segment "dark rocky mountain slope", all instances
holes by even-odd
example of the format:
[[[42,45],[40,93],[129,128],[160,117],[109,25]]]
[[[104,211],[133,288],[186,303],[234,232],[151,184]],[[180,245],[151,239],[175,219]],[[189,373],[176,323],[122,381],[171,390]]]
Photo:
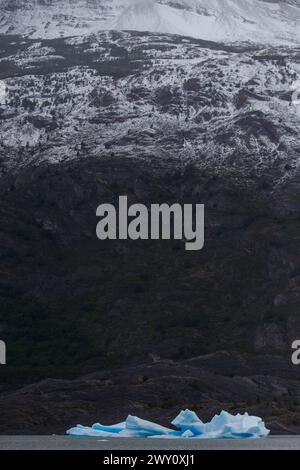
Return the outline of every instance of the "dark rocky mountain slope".
[[[231,46],[163,34],[109,32],[90,36],[42,41],[6,36],[1,38],[0,73],[8,94],[0,109],[1,155],[0,203],[0,332],[8,347],[8,365],[0,368],[0,432],[60,432],[77,421],[118,420],[130,412],[154,419],[167,419],[183,407],[192,407],[205,417],[223,407],[232,410],[247,409],[261,415],[274,432],[299,432],[299,369],[291,364],[291,342],[299,337],[300,259],[299,152],[299,107],[293,105],[292,97],[299,70],[299,48],[282,47]],[[203,252],[186,253],[183,242],[99,242],[96,237],[96,207],[103,202],[115,202],[121,194],[127,194],[132,202],[189,202],[206,204],[206,242]]]
[[[148,417],[168,416],[181,406],[190,406],[209,413],[220,407],[251,407],[269,420],[274,430],[299,430],[299,371],[291,363],[290,344],[299,331],[299,277],[300,255],[298,237],[300,226],[298,210],[295,206],[298,176],[282,188],[278,196],[270,191],[271,183],[259,178],[238,180],[235,173],[224,178],[213,172],[188,166],[182,171],[171,162],[158,163],[111,157],[100,159],[82,159],[58,165],[48,164],[24,170],[16,176],[3,179],[1,186],[1,330],[9,346],[9,364],[1,370],[2,393],[0,399],[2,431],[21,432],[47,432],[51,429],[60,430],[77,420],[122,418],[127,409]],[[95,236],[95,209],[100,202],[115,202],[119,194],[128,194],[131,201],[202,202],[206,204],[206,246],[202,252],[186,252],[182,242],[99,242]],[[66,379],[106,369],[97,379],[83,379],[76,382],[47,382],[8,394],[9,389],[45,378]],[[219,356],[211,363],[210,356],[188,362],[183,360],[223,350],[231,353]],[[135,376],[134,385],[129,385],[132,372]],[[212,368],[218,376],[205,372]],[[166,394],[164,381],[169,382]],[[120,373],[114,369],[125,367]]]

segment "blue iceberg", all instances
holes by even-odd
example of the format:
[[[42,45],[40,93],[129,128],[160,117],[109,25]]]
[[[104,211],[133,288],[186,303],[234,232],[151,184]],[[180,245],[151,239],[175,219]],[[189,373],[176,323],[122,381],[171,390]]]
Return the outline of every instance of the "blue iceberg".
[[[254,416],[249,416],[249,413],[233,415],[223,410],[219,415],[215,415],[213,419],[207,423],[202,422],[195,412],[188,410],[180,412],[178,416],[170,423],[177,429],[171,429],[152,422],[129,415],[124,422],[110,426],[107,426],[97,423],[90,427],[79,425],[67,431],[67,434],[73,437],[91,437],[95,438],[99,437],[108,438],[116,437],[121,438],[134,438],[193,439],[256,439],[268,436],[269,432],[261,418]]]
[[[122,422],[114,425],[106,426],[99,423],[95,423],[92,427],[93,430],[106,432],[113,433],[119,433],[125,429],[126,427],[126,422]]]

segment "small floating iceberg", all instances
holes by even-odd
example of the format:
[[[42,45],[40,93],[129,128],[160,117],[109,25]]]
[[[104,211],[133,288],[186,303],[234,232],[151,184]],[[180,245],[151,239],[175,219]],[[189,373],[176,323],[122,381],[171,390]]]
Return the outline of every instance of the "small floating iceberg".
[[[107,426],[97,423],[90,427],[79,425],[67,431],[67,434],[73,437],[100,437],[109,438],[113,437],[124,438],[152,438],[175,439],[181,438],[190,439],[239,439],[262,438],[267,436],[269,432],[261,418],[254,416],[249,416],[248,413],[233,415],[223,410],[219,415],[215,415],[213,419],[207,423],[203,423],[196,413],[190,410],[180,411],[178,416],[170,423],[177,429],[170,429],[152,422],[148,421],[129,415],[124,422],[110,426]]]

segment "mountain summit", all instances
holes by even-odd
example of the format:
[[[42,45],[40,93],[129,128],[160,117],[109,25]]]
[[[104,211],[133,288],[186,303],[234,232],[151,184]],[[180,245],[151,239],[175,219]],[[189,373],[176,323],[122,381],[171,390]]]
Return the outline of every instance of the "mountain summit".
[[[300,27],[300,2],[291,0],[287,1],[237,0],[183,0],[174,2],[170,0],[132,0],[116,19],[112,25],[114,29],[123,30],[132,30],[173,33],[207,40],[232,42],[237,41],[274,42],[300,41]]]
[[[107,29],[145,31],[176,34],[209,40],[230,42],[241,41],[249,41],[265,43],[287,43],[300,42],[300,0],[294,0],[144,0],[0,0],[0,34],[21,34],[36,38],[52,38],[62,36],[75,36]]]

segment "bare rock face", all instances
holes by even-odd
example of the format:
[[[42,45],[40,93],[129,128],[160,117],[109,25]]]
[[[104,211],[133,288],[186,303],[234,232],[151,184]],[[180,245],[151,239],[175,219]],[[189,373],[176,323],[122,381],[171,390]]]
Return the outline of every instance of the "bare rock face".
[[[11,350],[9,364],[0,370],[2,386],[0,397],[1,432],[28,433],[62,432],[71,425],[101,420],[107,422],[122,420],[129,413],[166,422],[182,408],[192,408],[208,419],[221,408],[253,412],[262,416],[274,432],[299,432],[299,369],[291,364],[290,338],[299,321],[283,303],[274,304],[275,293],[287,291],[298,284],[296,272],[286,275],[286,260],[298,265],[298,243],[287,236],[291,230],[297,230],[299,221],[295,213],[276,220],[272,199],[266,198],[258,180],[251,191],[247,180],[229,179],[192,165],[180,169],[168,160],[155,166],[143,159],[111,156],[96,159],[86,157],[62,164],[45,164],[27,168],[3,177],[1,183],[1,248],[2,265],[5,275],[1,282],[1,326]],[[154,200],[173,202],[181,200],[206,203],[206,248],[190,256],[181,242],[100,242],[95,238],[96,208],[102,201],[116,203],[120,194],[128,194],[130,202],[148,203]],[[275,276],[270,276],[270,258]]]
[[[292,379],[287,379],[282,376],[280,367],[275,371],[279,364],[275,355],[271,359],[275,370],[267,375],[254,369],[245,356],[220,352],[213,355],[196,358],[183,362],[161,361],[151,365],[147,364],[121,369],[99,372],[74,380],[45,380],[16,391],[0,395],[0,406],[1,416],[0,433],[33,434],[64,433],[68,428],[75,425],[79,422],[85,425],[100,421],[106,424],[123,420],[130,414],[157,421],[166,425],[181,409],[190,408],[196,411],[203,420],[208,420],[223,408],[235,412],[248,412],[262,416],[273,433],[299,433],[299,407],[295,402],[295,396],[300,393],[299,382],[299,374]],[[233,363],[247,363],[247,375],[241,374],[241,368],[234,369]],[[219,372],[223,365],[226,369],[228,363],[232,363],[230,375]]]
[[[276,353],[284,351],[286,348],[287,343],[283,328],[276,324],[271,323],[261,326],[257,331],[254,340],[254,347],[255,351],[260,352],[265,352],[270,351]]]
[[[288,338],[291,343],[294,341],[299,339],[300,323],[299,315],[298,317],[297,314],[293,314],[288,318],[287,327],[287,334]]]

